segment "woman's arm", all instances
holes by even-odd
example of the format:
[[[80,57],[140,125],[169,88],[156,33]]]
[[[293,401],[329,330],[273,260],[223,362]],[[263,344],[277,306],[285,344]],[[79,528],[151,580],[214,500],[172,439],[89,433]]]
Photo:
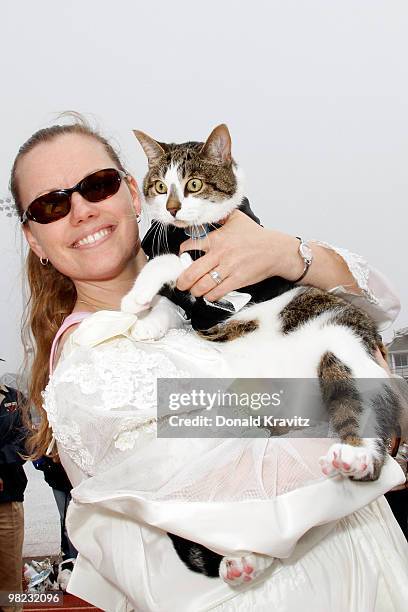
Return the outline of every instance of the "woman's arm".
[[[357,291],[354,291],[352,287],[340,283],[329,290],[342,297],[368,313],[377,324],[380,331],[387,329],[399,314],[401,306],[400,301],[395,291],[383,274],[374,268],[372,268],[362,256],[351,252],[345,249],[333,246],[321,241],[314,241],[313,243],[324,247],[325,249],[337,254],[347,265],[357,287]]]
[[[230,291],[255,283],[272,276],[280,276],[289,280],[294,280],[300,276],[305,265],[298,252],[299,242],[297,238],[277,231],[264,228],[239,211],[234,211],[222,227],[200,240],[187,240],[181,246],[180,252],[193,249],[201,249],[207,254],[195,262],[180,276],[177,287],[182,290],[190,290],[194,296],[203,296],[210,301],[217,300]],[[399,300],[382,275],[369,267],[362,257],[314,240],[311,244],[314,260],[301,284],[309,285],[335,292],[367,311],[376,321],[382,329],[388,326],[396,317],[400,308]],[[208,274],[213,269],[217,270],[222,280],[220,284],[215,286],[215,282]]]

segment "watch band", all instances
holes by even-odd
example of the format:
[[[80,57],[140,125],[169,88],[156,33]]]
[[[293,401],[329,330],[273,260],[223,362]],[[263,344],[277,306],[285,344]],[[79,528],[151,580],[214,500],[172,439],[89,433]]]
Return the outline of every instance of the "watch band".
[[[296,283],[300,282],[306,275],[313,260],[313,255],[309,245],[307,242],[303,241],[301,237],[297,236],[296,237],[300,242],[299,249],[299,253],[302,258],[304,262],[304,269],[300,277],[292,282]]]

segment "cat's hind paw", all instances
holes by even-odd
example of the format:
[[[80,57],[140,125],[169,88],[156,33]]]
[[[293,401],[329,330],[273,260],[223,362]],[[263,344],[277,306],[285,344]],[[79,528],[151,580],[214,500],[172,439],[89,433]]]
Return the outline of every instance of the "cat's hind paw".
[[[378,453],[375,449],[365,445],[361,446],[353,446],[348,444],[336,443],[331,446],[327,455],[320,457],[319,461],[323,473],[328,476],[339,474],[350,477],[354,480],[374,480],[378,478],[379,466],[379,458]]]
[[[219,574],[222,579],[228,584],[232,586],[238,586],[250,583],[256,580],[273,562],[274,558],[263,555],[254,554],[251,554],[239,557],[224,557],[220,563]]]

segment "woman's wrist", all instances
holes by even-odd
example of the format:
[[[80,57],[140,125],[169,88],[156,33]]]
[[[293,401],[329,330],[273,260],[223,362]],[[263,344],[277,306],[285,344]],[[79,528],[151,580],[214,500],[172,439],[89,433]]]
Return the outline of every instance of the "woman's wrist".
[[[329,290],[337,286],[346,286],[349,292],[362,293],[343,258],[334,251],[310,241],[309,245],[313,255],[313,260],[304,277],[298,284],[303,285],[310,285],[325,290]],[[299,251],[299,241],[298,237],[271,230],[265,230],[269,234],[271,269],[271,276],[278,275],[285,279],[293,282],[301,276],[305,267],[305,263]],[[277,249],[280,254],[277,256]]]
[[[361,290],[349,269],[347,264],[339,254],[332,250],[311,242],[310,245],[313,255],[313,262],[304,278],[300,284],[313,286],[325,290],[329,290],[339,286],[347,287],[348,292],[357,294],[361,294]]]
[[[269,235],[270,248],[267,250],[270,256],[271,264],[270,276],[279,276],[293,282],[300,277],[304,270],[304,262],[299,253],[299,240],[294,236],[273,230],[266,230]]]

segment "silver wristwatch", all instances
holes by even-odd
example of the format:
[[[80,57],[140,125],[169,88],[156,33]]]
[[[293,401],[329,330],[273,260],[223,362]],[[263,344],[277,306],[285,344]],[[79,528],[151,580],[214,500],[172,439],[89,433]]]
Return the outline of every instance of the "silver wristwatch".
[[[299,248],[299,253],[302,258],[304,262],[304,269],[302,273],[299,278],[292,282],[296,283],[300,282],[304,278],[307,273],[310,266],[313,260],[313,254],[310,246],[307,242],[303,241],[301,237],[297,236],[296,238],[300,241]]]

